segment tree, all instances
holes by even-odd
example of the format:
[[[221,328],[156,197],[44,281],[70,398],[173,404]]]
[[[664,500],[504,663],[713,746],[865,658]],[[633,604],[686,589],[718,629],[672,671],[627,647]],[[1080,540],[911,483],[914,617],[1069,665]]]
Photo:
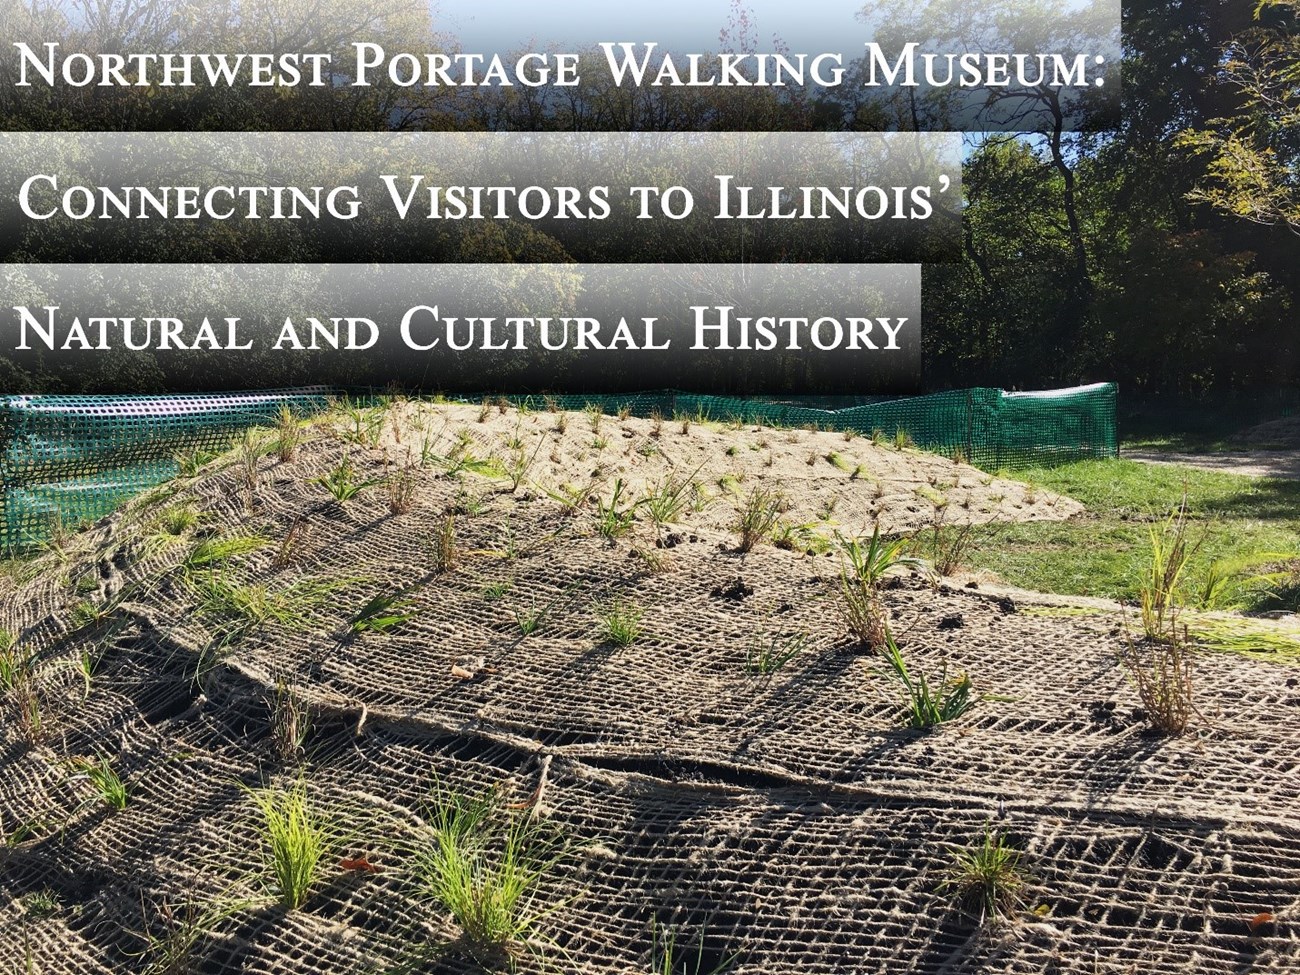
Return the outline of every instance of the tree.
[[[1225,213],[1263,225],[1283,225],[1300,235],[1300,0],[1262,0],[1254,13],[1260,25],[1233,39],[1225,49],[1219,73],[1226,84],[1241,94],[1242,110],[1234,116],[1213,119],[1207,126],[1188,128],[1178,141],[1207,159],[1206,174],[1188,194],[1190,201],[1205,203]]]

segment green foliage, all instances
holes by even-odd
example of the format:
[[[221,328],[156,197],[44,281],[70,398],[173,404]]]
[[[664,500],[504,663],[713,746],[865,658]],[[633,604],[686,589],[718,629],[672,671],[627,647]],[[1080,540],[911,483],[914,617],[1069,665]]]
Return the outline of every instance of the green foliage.
[[[904,553],[909,544],[908,539],[882,540],[878,523],[870,540],[837,538],[841,554],[841,569],[839,595],[839,609],[851,636],[860,644],[873,649],[883,646],[888,642],[888,614],[879,595],[880,584],[887,574],[899,568],[920,566],[920,560]]]
[[[607,501],[598,497],[596,501],[598,530],[603,537],[612,541],[625,536],[631,532],[634,522],[634,505],[623,505],[623,497],[627,487],[624,479],[620,478],[615,481],[612,497]]]
[[[961,906],[975,911],[981,924],[998,925],[1023,905],[1027,882],[1020,865],[1023,853],[1014,847],[1004,834],[986,825],[981,841],[967,848],[954,847],[951,851],[952,862],[939,888],[950,892]]]
[[[303,424],[288,405],[282,405],[277,417],[276,434],[274,445],[275,452],[282,463],[291,463],[295,457],[302,438]]]
[[[654,524],[658,527],[679,521],[682,515],[690,505],[697,488],[695,477],[701,468],[697,468],[691,476],[683,477],[668,475],[663,479],[647,487],[645,496],[640,503],[649,514]]]
[[[1300,482],[1255,478],[1177,465],[1155,465],[1118,460],[1084,461],[1026,472],[1043,488],[1081,501],[1088,507],[1087,517],[1066,522],[1007,524],[998,528],[997,544],[977,546],[968,553],[968,566],[993,571],[1012,585],[1038,591],[1136,601],[1151,564],[1150,513],[1176,510],[1186,489],[1188,530],[1194,533],[1195,550],[1189,554],[1182,578],[1194,604],[1216,562],[1228,573],[1228,580],[1209,584],[1219,606],[1265,609],[1291,606],[1283,573],[1270,585],[1259,559],[1284,569],[1288,553],[1300,552]]]
[[[318,812],[308,795],[305,782],[301,780],[287,788],[270,787],[248,791],[258,815],[255,825],[261,841],[264,861],[277,895],[286,908],[295,910],[304,906],[317,879],[325,859],[337,838],[337,831],[326,816]]]
[[[516,623],[522,635],[526,637],[540,630],[545,620],[549,607],[538,607],[535,600],[526,608],[518,607],[514,612]]]
[[[856,585],[875,590],[889,573],[898,569],[924,569],[924,564],[919,558],[906,554],[911,542],[906,538],[887,540],[882,538],[879,524],[877,524],[870,539],[856,538],[848,539],[837,534],[837,540],[843,559],[843,571]]]
[[[270,624],[276,624],[297,630],[305,629],[310,625],[312,613],[326,602],[342,583],[302,580],[278,588],[252,583],[241,584],[214,570],[192,576],[188,583],[197,598],[196,611],[218,617],[240,632]]]
[[[923,730],[956,720],[972,710],[976,703],[970,678],[965,673],[949,680],[946,663],[937,681],[931,683],[924,673],[913,674],[893,639],[887,636],[884,645],[884,656],[888,666],[884,675],[896,684],[902,701],[906,727]]]
[[[781,492],[756,485],[747,493],[738,512],[735,528],[740,535],[739,552],[748,553],[762,540],[769,537],[779,521],[781,513],[787,508],[787,500]]]
[[[356,634],[368,632],[382,633],[391,631],[407,623],[413,616],[411,609],[414,605],[404,592],[378,594],[361,608],[349,623],[349,632]]]
[[[88,783],[96,796],[108,808],[120,811],[126,807],[129,797],[129,788],[105,756],[97,756],[93,758],[78,758],[71,760],[69,764],[79,778]]]
[[[1148,640],[1161,641],[1173,638],[1177,624],[1178,605],[1181,599],[1184,571],[1195,546],[1189,548],[1187,507],[1185,498],[1179,509],[1158,528],[1153,526],[1149,530],[1151,553],[1139,591],[1142,627]]]
[[[1300,144],[1292,137],[1300,124],[1300,89],[1297,85],[1296,63],[1300,62],[1300,32],[1294,12],[1287,29],[1285,10],[1300,11],[1296,0],[1260,0],[1255,19],[1276,11],[1280,16],[1267,18],[1274,26],[1259,26],[1242,33],[1229,44],[1218,70],[1237,95],[1233,117],[1213,119],[1205,127],[1184,130],[1174,144],[1200,154],[1206,161],[1205,175],[1187,195],[1190,201],[1207,204],[1232,216],[1263,225],[1283,224],[1300,233],[1300,187],[1296,184],[1300,165]]]
[[[419,834],[412,859],[412,870],[419,892],[447,912],[461,929],[468,951],[483,965],[516,958],[526,949],[536,947],[542,921],[559,905],[542,903],[540,887],[567,856],[567,845],[554,831],[529,815],[516,815],[506,808],[496,790],[475,798],[439,789],[427,814],[427,825]]]
[[[644,611],[634,603],[620,599],[613,599],[596,606],[596,611],[600,625],[600,635],[606,641],[619,647],[625,648],[633,644],[641,636]]]
[[[29,678],[35,667],[34,655],[19,644],[14,636],[7,631],[0,631],[0,695],[11,691]]]
[[[206,538],[200,541],[193,547],[182,563],[182,569],[189,572],[212,567],[236,558],[259,550],[268,544],[268,539],[258,535],[235,535],[231,536]]]
[[[746,650],[746,672],[753,676],[771,676],[783,668],[808,648],[809,641],[805,633],[787,637],[774,635],[756,638]]]
[[[382,482],[378,479],[360,480],[349,457],[345,456],[329,474],[315,479],[315,483],[322,484],[338,504],[344,504],[364,490]]]

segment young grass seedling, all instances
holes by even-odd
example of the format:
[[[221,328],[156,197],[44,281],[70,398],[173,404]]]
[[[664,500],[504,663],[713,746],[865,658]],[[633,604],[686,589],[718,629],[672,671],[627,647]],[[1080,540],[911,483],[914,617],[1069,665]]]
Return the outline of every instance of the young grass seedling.
[[[1026,880],[1020,868],[1021,854],[1000,831],[996,831],[986,824],[982,841],[967,848],[954,847],[951,852],[952,862],[939,888],[951,892],[960,906],[976,910],[979,923],[995,926],[1024,905]]]
[[[612,541],[627,535],[632,530],[634,518],[633,505],[626,508],[619,507],[627,484],[620,478],[615,481],[613,493],[609,501],[597,498],[598,531],[604,537]]]
[[[10,691],[29,676],[34,667],[34,656],[20,646],[12,633],[0,629],[0,694]]]
[[[644,611],[634,603],[620,599],[615,599],[595,606],[600,625],[599,633],[603,640],[621,648],[629,647],[641,636]]]
[[[515,619],[522,635],[526,637],[538,631],[543,624],[549,607],[538,608],[534,600],[527,609],[516,608],[514,612]]]
[[[726,955],[714,962],[706,954],[704,933],[701,932],[694,945],[683,950],[679,940],[681,932],[679,926],[662,926],[656,918],[651,925],[651,942],[650,970],[653,975],[723,975],[730,970],[739,958],[739,952]]]
[[[394,593],[381,593],[370,600],[352,619],[349,624],[349,632],[355,635],[367,632],[384,633],[394,630],[408,622],[414,615],[413,602],[405,597],[405,590]]]
[[[564,839],[541,821],[527,814],[515,814],[508,810],[495,790],[475,799],[439,790],[427,815],[427,826],[420,834],[411,864],[419,892],[449,913],[462,932],[463,948],[481,965],[492,968],[515,961],[526,950],[538,950],[537,940],[550,941],[540,931],[540,923],[561,905],[539,904],[541,884],[569,855]]]
[[[329,474],[315,479],[315,483],[322,484],[338,504],[342,505],[356,497],[361,491],[380,483],[378,480],[359,480],[350,458],[345,456]]]
[[[290,463],[295,459],[302,435],[302,422],[288,405],[281,405],[278,415],[276,426],[275,451],[281,463]]]
[[[739,511],[735,527],[740,535],[739,552],[748,553],[762,540],[769,536],[779,521],[780,515],[787,505],[784,495],[777,491],[755,486],[748,493]]]
[[[510,591],[513,585],[513,580],[505,579],[486,585],[482,591],[483,598],[485,602],[494,602],[500,600],[504,595]]]
[[[842,615],[852,637],[860,644],[873,649],[884,646],[888,638],[887,630],[888,614],[879,595],[879,587],[886,574],[897,568],[920,565],[920,560],[904,554],[907,540],[882,541],[878,523],[869,542],[858,539],[847,540],[837,535],[842,557],[841,571],[840,606]]]
[[[295,519],[281,541],[272,560],[273,568],[282,569],[298,561],[309,538],[312,530],[310,521],[305,517],[301,516]]]
[[[775,635],[756,638],[748,648],[746,656],[746,672],[752,676],[770,676],[776,673],[807,649],[809,641],[806,635],[798,634],[790,637],[783,637]]]
[[[387,490],[390,514],[401,515],[409,513],[416,507],[416,469],[412,466],[408,465],[401,468],[387,478],[385,483]]]
[[[647,487],[645,496],[640,503],[650,515],[651,519],[657,530],[661,532],[664,525],[679,521],[685,510],[690,507],[698,486],[695,477],[703,467],[703,463],[689,476],[684,478],[668,475],[662,480]]]
[[[192,573],[196,570],[210,568],[237,557],[257,551],[268,544],[268,540],[263,537],[255,535],[237,535],[221,538],[210,538],[199,541],[181,563],[182,572]]]
[[[921,730],[929,729],[957,719],[969,712],[977,702],[973,695],[973,684],[965,673],[949,680],[946,663],[937,682],[932,685],[923,673],[912,674],[895,642],[887,633],[884,647],[885,659],[889,666],[884,674],[899,686],[904,710],[906,727]]]
[[[34,748],[44,742],[47,736],[48,726],[45,716],[46,694],[41,677],[33,664],[29,663],[18,672],[9,694],[15,713],[15,723],[21,739]]]
[[[166,904],[157,910],[163,929],[161,933],[149,932],[144,935],[145,947],[141,957],[147,960],[143,975],[195,975],[199,970],[197,955],[202,942],[211,936],[218,925],[243,910],[255,906],[253,901],[232,900],[216,903],[203,907],[191,899],[178,909]]]
[[[530,455],[518,433],[514,445],[510,449],[510,453],[504,466],[505,475],[510,484],[510,494],[517,493],[521,485],[534,465],[537,457],[546,442],[545,437],[539,437],[537,444]]]
[[[129,788],[107,759],[101,755],[92,759],[81,757],[72,759],[69,764],[78,778],[88,783],[97,798],[108,808],[120,811],[126,807],[129,797]]]
[[[256,826],[262,842],[265,862],[275,890],[282,904],[290,910],[300,909],[305,904],[331,846],[337,837],[327,818],[316,810],[308,796],[305,782],[301,780],[289,788],[270,787],[248,791],[259,814]]]

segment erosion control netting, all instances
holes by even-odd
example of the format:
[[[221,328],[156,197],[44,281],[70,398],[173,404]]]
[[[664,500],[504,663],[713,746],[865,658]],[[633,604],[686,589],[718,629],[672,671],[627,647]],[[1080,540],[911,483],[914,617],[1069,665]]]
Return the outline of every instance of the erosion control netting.
[[[226,448],[233,434],[250,426],[270,424],[285,404],[300,415],[321,409],[329,399],[329,390],[315,389],[201,396],[89,397],[77,396],[0,396],[0,552],[37,545],[59,528],[94,520],[114,510],[123,500],[176,474],[178,455]],[[740,400],[663,391],[624,396],[515,397],[537,409],[551,404],[574,410],[598,404],[611,414],[626,408],[638,416],[687,414],[795,426],[815,424],[821,428],[893,437],[901,432],[922,448],[960,457],[986,470],[1117,456],[1114,385],[1102,384],[1046,393],[1009,393],[994,389],[975,388],[833,410],[757,400]]]
[[[742,557],[731,534],[699,524],[689,511],[657,548],[650,524],[612,542],[597,533],[598,514],[440,464],[416,472],[413,511],[395,515],[377,486],[339,505],[318,481],[349,456],[360,481],[383,475],[384,454],[321,435],[288,464],[264,458],[254,485],[230,459],[137,503],[0,586],[0,625],[37,654],[44,695],[45,744],[26,745],[5,698],[0,809],[6,831],[36,823],[0,854],[0,971],[115,972],[160,960],[156,944],[191,904],[194,971],[255,973],[474,972],[447,912],[421,895],[399,838],[415,835],[431,790],[500,788],[571,844],[572,855],[542,877],[533,909],[545,913],[524,971],[651,972],[656,930],[676,932],[678,971],[789,972],[1286,973],[1300,966],[1299,695],[1289,668],[1223,654],[1197,660],[1198,705],[1209,721],[1183,740],[1145,738],[1135,693],[1114,661],[1119,639],[1114,616],[1051,616],[987,594],[904,578],[883,593],[911,664],[934,677],[945,661],[969,673],[984,699],[967,718],[925,736],[899,729],[899,703],[872,659],[843,639],[835,607],[838,561],[763,545]],[[286,911],[264,895],[264,849],[244,787],[304,779],[318,808],[335,810],[348,827],[303,909]],[[978,843],[991,822],[1021,851],[1030,884],[1024,910],[1001,930],[982,933],[941,888],[954,848]],[[313,714],[301,772],[268,745],[277,687],[291,687]],[[126,808],[110,812],[67,767],[65,755],[106,755],[131,786]],[[622,650],[598,636],[598,607],[614,598],[643,606],[642,635]],[[349,634],[349,623],[375,595],[402,591],[410,620],[387,631]],[[806,648],[767,679],[746,672],[760,641],[802,637]],[[428,547],[451,513],[459,562],[438,574]],[[237,896],[252,900],[228,917],[205,916],[203,907]],[[360,854],[381,872],[342,871],[339,857]],[[275,600],[295,612],[253,622]],[[527,637],[519,620],[541,616]]]

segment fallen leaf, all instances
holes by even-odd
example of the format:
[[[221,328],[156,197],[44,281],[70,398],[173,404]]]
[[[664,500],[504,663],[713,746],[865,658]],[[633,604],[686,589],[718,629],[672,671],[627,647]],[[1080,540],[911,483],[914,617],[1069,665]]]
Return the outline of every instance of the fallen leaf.
[[[367,858],[363,856],[359,856],[354,858],[344,858],[340,863],[340,868],[346,871],[369,873],[378,873],[380,868],[369,862]]]
[[[1274,914],[1270,912],[1260,912],[1253,917],[1249,923],[1249,929],[1252,934],[1256,933],[1262,928],[1272,923],[1275,919]]]

